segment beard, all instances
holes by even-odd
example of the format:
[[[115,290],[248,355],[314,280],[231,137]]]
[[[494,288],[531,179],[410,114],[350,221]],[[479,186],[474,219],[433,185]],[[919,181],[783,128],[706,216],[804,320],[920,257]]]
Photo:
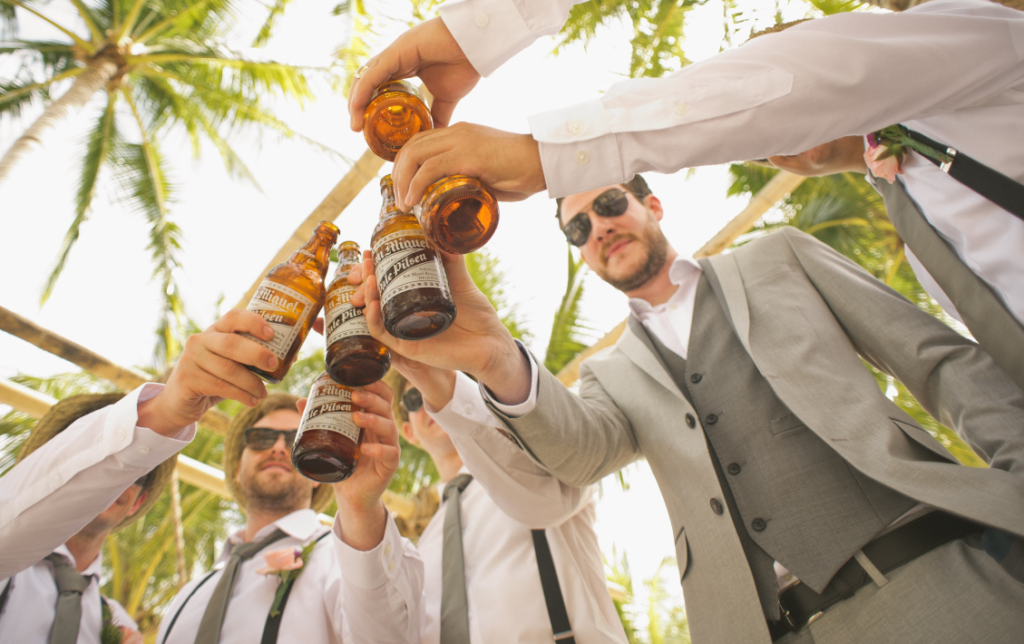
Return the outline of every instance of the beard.
[[[305,480],[298,476],[285,481],[269,481],[264,477],[260,477],[258,472],[256,476],[242,478],[239,483],[246,500],[248,506],[271,512],[289,512],[308,506],[312,496],[312,490]]]
[[[660,271],[664,266],[668,256],[669,244],[667,239],[655,221],[651,218],[640,236],[627,233],[617,235],[605,242],[601,250],[602,256],[614,244],[624,239],[632,239],[644,246],[646,251],[645,261],[635,269],[627,274],[616,277],[610,276],[606,263],[601,270],[595,271],[602,279],[615,288],[623,292],[629,292],[637,289],[644,285]]]

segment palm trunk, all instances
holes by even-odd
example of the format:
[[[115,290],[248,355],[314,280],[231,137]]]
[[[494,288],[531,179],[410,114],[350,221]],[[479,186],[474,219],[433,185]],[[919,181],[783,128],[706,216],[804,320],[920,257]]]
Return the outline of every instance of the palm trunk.
[[[0,159],[0,184],[5,179],[15,165],[31,148],[34,143],[41,143],[41,137],[47,130],[54,127],[74,109],[78,109],[85,105],[97,91],[109,81],[117,71],[118,65],[107,56],[91,60],[86,71],[76,77],[74,84],[63,96],[49,105],[46,109]]]

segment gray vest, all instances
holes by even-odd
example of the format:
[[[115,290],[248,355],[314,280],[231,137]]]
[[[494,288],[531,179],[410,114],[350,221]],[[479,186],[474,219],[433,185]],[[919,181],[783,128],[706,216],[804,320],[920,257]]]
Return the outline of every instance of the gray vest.
[[[835,571],[880,532],[917,503],[855,471],[816,434],[807,428],[779,399],[754,364],[734,332],[714,293],[712,272],[706,269],[698,285],[686,360],[663,345],[652,333],[637,333],[641,338],[648,337],[668,372],[695,409],[718,464],[716,468],[755,580],[764,613],[770,619],[778,618],[777,583],[772,562],[777,560],[799,578],[815,578],[814,571]],[[631,317],[634,329],[644,326]]]

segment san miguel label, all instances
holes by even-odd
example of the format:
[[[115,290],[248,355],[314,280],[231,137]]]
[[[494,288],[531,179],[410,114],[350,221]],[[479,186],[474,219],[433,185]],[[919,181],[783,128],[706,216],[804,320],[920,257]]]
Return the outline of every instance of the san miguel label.
[[[300,292],[278,283],[264,279],[246,309],[261,315],[274,330],[274,338],[267,342],[248,334],[244,335],[272,351],[280,360],[284,360],[294,341],[314,306],[314,302]]]
[[[300,424],[303,433],[312,430],[325,430],[341,434],[358,444],[360,429],[354,422],[352,418],[352,411],[362,411],[361,407],[353,404],[351,397],[352,391],[329,380],[325,382],[318,380],[314,384]]]
[[[407,291],[423,288],[434,288],[448,291],[449,287],[439,256],[422,231],[413,229],[398,231],[380,238],[373,246],[373,256],[381,306],[385,305],[396,296]]]
[[[326,304],[326,327],[325,331],[327,338],[326,342],[327,346],[345,338],[356,336],[366,336],[370,335],[367,323],[363,314],[363,310],[355,307],[350,302],[351,296],[355,289],[346,289],[338,291],[329,298]]]

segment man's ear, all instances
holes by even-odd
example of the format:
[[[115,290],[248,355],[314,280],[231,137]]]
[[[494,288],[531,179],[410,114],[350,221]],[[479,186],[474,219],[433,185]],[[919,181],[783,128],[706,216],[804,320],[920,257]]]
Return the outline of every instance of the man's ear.
[[[409,443],[414,445],[418,445],[418,441],[414,435],[411,423],[406,421],[401,424],[401,432],[404,437]]]
[[[644,197],[644,205],[654,213],[656,220],[661,221],[664,215],[664,210],[661,202],[659,198],[652,194]]]
[[[144,503],[148,495],[148,490],[143,489],[137,497],[134,503],[127,516],[132,516],[136,514]]]

